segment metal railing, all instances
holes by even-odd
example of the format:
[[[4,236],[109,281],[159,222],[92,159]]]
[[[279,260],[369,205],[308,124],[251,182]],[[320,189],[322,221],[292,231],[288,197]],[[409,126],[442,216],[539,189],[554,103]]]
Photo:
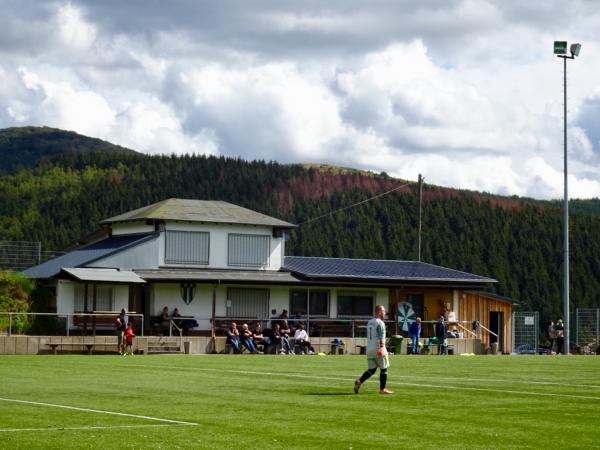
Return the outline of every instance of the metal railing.
[[[322,336],[335,337],[364,337],[367,323],[371,318],[316,318],[295,317],[286,319],[293,329],[295,324],[302,323],[311,337],[318,337]],[[260,317],[256,318],[242,317],[216,317],[214,321],[225,322],[236,322],[239,329],[242,323],[248,323],[251,327],[259,321],[263,329],[270,327],[272,323],[282,320],[280,317]],[[389,335],[397,335],[401,333],[400,326],[398,322],[394,320],[384,320]],[[453,321],[449,324],[456,324],[460,329],[464,330],[473,338],[477,338],[477,334],[467,328],[462,324],[472,324],[472,321]],[[422,321],[422,325],[430,325],[434,327],[437,321],[433,320],[429,321]],[[330,333],[331,330],[344,330],[344,333]],[[481,327],[495,336],[498,335],[483,327]]]
[[[302,323],[311,337],[364,337],[367,323],[370,318],[295,318],[287,318],[290,327],[295,328],[295,324]],[[94,331],[94,318],[103,317],[117,317],[120,313],[48,313],[16,312],[0,312],[0,316],[8,316],[7,334],[12,335],[15,316],[39,316],[54,317],[58,319],[59,328],[64,326],[65,334],[69,337],[70,331],[77,328],[81,330],[81,326],[75,326],[73,317],[91,317],[90,329]],[[226,323],[233,321],[237,322],[239,326],[244,323],[248,323],[251,327],[259,321],[264,329],[270,327],[272,323],[282,319],[278,317],[227,317],[215,317],[215,321]],[[177,335],[183,337],[184,327],[176,323],[191,318],[187,317],[169,318],[169,336]],[[389,335],[397,335],[401,333],[399,322],[392,320],[384,320]],[[144,314],[134,313],[128,313],[129,317],[137,318],[140,322],[136,329],[140,330],[140,335],[144,337],[145,323]],[[470,321],[454,321],[450,324],[456,324],[460,329],[466,331],[472,338],[477,338],[477,334],[462,325],[473,323]],[[479,328],[497,337],[498,335],[479,323]],[[422,324],[435,326],[436,321],[422,321]],[[196,319],[210,322],[212,318],[206,317]],[[65,324],[61,324],[64,319]],[[83,328],[87,331],[87,327]]]
[[[94,318],[99,317],[106,317],[117,318],[120,312],[110,313],[43,313],[21,312],[0,312],[0,316],[8,316],[7,336],[11,336],[13,331],[14,318],[19,316],[34,317],[41,316],[50,317],[54,317],[58,319],[64,319],[65,323],[65,335],[69,337],[71,328],[82,328],[78,326],[74,326],[74,322],[73,317],[90,317],[92,320],[90,324],[90,329],[95,332]],[[137,313],[129,313],[127,317],[139,318],[141,323],[139,328],[142,337],[144,334],[144,315]]]

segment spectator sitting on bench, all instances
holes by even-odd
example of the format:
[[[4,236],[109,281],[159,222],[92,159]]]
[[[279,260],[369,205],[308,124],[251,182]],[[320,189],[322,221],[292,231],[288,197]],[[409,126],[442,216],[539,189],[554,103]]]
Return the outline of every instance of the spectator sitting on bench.
[[[281,319],[277,325],[279,325],[279,334],[281,334],[281,348],[289,355],[294,355],[294,349],[292,348],[292,344],[290,344],[290,334],[292,333],[286,319]],[[287,311],[283,310],[287,316]]]
[[[239,332],[237,328],[237,324],[235,322],[231,322],[230,326],[226,329],[226,333],[227,337],[226,343],[232,346],[233,350],[235,354],[241,353],[241,348],[239,338]]]
[[[280,328],[278,323],[274,323],[271,329],[266,329],[263,335],[267,338],[269,347],[272,347],[276,351],[278,347],[280,348],[282,353],[285,351],[281,348],[282,344],[282,338],[280,332]]]
[[[181,317],[181,314],[179,312],[178,308],[174,308],[173,312],[171,315],[172,318],[177,318]],[[183,325],[182,321],[180,320],[174,320],[175,325],[179,326],[177,327],[182,327]]]
[[[262,326],[260,322],[257,322],[252,332],[252,333],[253,342],[256,349],[260,344],[264,347],[266,347],[270,345],[270,341],[268,337],[264,335],[263,334]]]
[[[241,344],[245,347],[247,348],[250,353],[256,353],[257,351],[255,347],[252,339],[253,335],[248,326],[246,322],[242,326],[241,337],[240,335]]]
[[[302,353],[314,353],[314,350],[310,343],[308,335],[303,325],[299,323],[295,332],[294,338],[295,340],[295,345],[300,347]]]
[[[194,319],[183,319],[179,320],[174,320],[175,325],[176,325],[182,329],[184,335],[188,335],[189,329],[194,328],[198,326],[198,322]],[[176,318],[181,317],[178,308],[174,308],[171,318]]]

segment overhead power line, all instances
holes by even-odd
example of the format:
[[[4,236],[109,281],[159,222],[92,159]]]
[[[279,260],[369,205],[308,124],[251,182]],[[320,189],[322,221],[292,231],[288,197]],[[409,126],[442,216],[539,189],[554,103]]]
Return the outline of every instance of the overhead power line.
[[[414,183],[411,182],[398,186],[392,189],[369,198],[353,204],[334,210],[320,216],[306,220],[296,225],[299,226],[322,219],[323,218],[331,216],[339,212],[353,208],[365,203],[369,202],[389,194],[399,190]]]

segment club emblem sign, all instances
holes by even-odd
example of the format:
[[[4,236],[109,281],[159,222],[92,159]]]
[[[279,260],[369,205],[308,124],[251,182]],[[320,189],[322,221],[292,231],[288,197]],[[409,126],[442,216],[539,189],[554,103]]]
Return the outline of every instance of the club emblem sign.
[[[415,312],[411,303],[409,302],[402,302],[398,303],[397,310],[397,319],[400,326],[403,331],[408,331],[410,324],[414,322],[417,316]]]
[[[180,288],[180,290],[181,296],[185,304],[188,305],[193,301],[195,295],[196,285],[195,283],[181,283]]]

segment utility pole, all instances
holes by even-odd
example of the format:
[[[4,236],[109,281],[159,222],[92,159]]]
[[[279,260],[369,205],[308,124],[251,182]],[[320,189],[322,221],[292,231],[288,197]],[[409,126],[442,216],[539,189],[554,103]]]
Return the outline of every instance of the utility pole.
[[[420,263],[421,259],[421,248],[422,226],[422,198],[423,178],[421,174],[419,174],[418,179],[418,184],[419,188],[418,189],[419,193],[418,210],[419,208],[418,215],[418,257],[417,259]]]

